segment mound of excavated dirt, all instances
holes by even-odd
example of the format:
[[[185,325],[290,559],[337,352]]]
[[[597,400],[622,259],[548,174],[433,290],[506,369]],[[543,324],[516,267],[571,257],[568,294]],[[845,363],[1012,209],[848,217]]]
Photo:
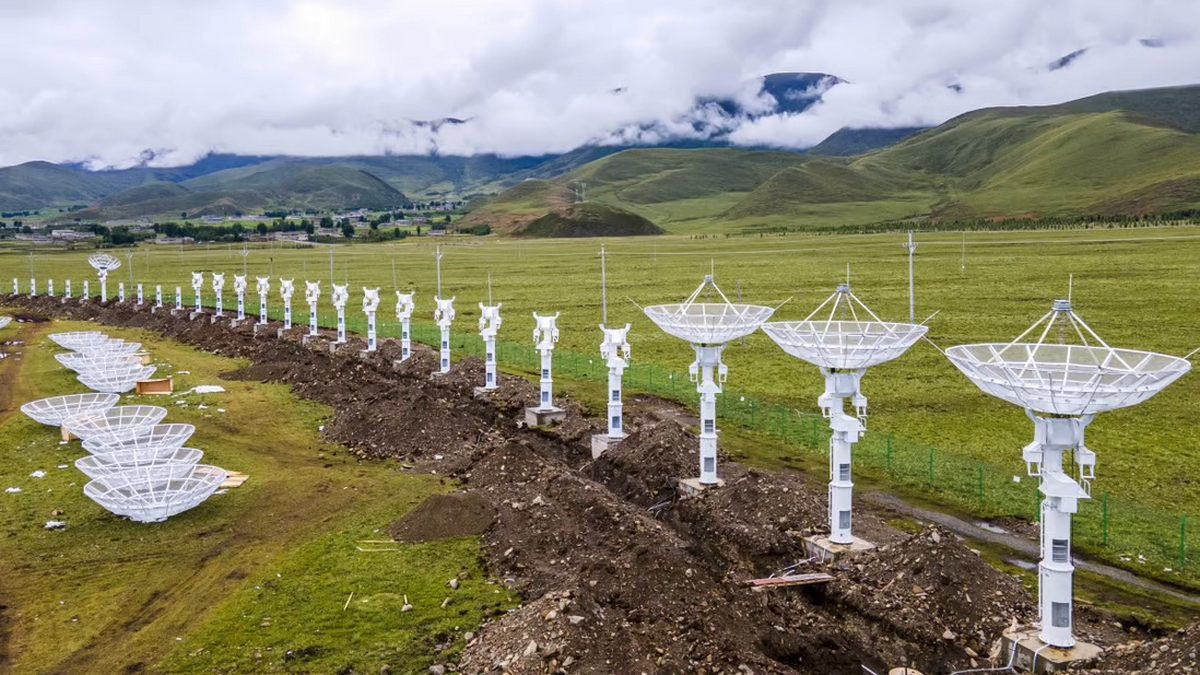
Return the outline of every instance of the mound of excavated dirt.
[[[1144,641],[1136,641],[1116,646],[1104,654],[1100,663],[1079,669],[1080,675],[1158,675],[1162,674],[1185,675],[1200,672],[1200,625],[1194,624],[1159,639]]]
[[[394,540],[404,542],[421,542],[453,537],[483,534],[495,519],[495,512],[488,500],[473,492],[455,492],[430,496],[412,511],[389,525],[389,532]]]
[[[883,524],[866,508],[856,511],[856,531],[882,547],[834,567],[803,560],[803,536],[825,528],[825,477],[757,470],[722,461],[720,471],[725,487],[681,500],[677,480],[697,475],[697,437],[687,428],[688,412],[649,400],[652,411],[627,414],[633,434],[594,463],[580,442],[589,423],[576,406],[580,426],[549,431],[524,429],[521,408],[535,399],[533,385],[518,378],[502,378],[501,393],[479,401],[471,391],[482,379],[482,364],[472,358],[455,364],[447,377],[431,378],[437,354],[422,347],[401,367],[393,367],[389,346],[366,358],[343,351],[331,356],[323,339],[303,346],[295,336],[254,335],[250,329],[95,303],[59,305],[56,299],[8,297],[0,302],[31,311],[112,325],[139,325],[206,350],[248,359],[256,365],[230,375],[289,383],[301,397],[330,405],[335,413],[324,434],[360,458],[400,458],[418,469],[454,477],[470,488],[475,505],[427,503],[393,525],[402,537],[443,536],[463,521],[482,532],[483,554],[490,573],[521,592],[526,604],[486,624],[461,653],[460,673],[763,673],[861,675],[864,665],[878,673],[905,664],[930,674],[988,665],[987,656],[1004,626],[1033,621],[1032,600],[1014,579],[994,569],[941,529],[907,537]],[[1195,649],[1197,628],[1153,642],[1129,645],[1093,673],[1186,672]],[[827,584],[753,592],[744,582],[798,563],[797,571],[827,571],[835,577]],[[472,515],[477,509],[494,515],[489,527]]]

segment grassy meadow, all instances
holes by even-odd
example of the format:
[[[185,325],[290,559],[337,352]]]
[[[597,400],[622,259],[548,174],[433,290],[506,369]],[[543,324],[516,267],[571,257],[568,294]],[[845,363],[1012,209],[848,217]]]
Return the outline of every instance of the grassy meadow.
[[[318,427],[330,417],[326,407],[297,399],[287,386],[220,380],[217,374],[241,367],[238,361],[206,354],[137,330],[105,329],[109,334],[143,342],[162,373],[173,375],[177,393],[201,384],[222,384],[227,393],[162,397],[125,396],[122,402],[166,405],[169,422],[190,422],[198,428],[189,444],[206,452],[202,461],[249,474],[249,481],[161,524],[139,524],[112,516],[82,494],[86,478],[71,463],[85,453],[76,442],[61,445],[58,430],[37,424],[15,410],[26,400],[80,390],[72,375],[52,358],[60,350],[45,337],[49,332],[92,328],[88,323],[13,324],[0,332],[0,339],[28,341],[26,347],[4,365],[13,384],[0,417],[5,452],[0,454],[0,485],[22,491],[0,494],[0,593],[8,635],[5,673],[168,672],[172,673],[377,672],[387,663],[394,672],[425,672],[438,635],[447,636],[449,654],[463,647],[462,633],[474,629],[487,613],[512,607],[513,598],[479,569],[479,545],[475,536],[397,547],[396,552],[364,553],[356,548],[357,541],[385,539],[385,525],[445,486],[432,476],[402,474],[396,464],[360,463],[319,440]],[[465,571],[465,578],[457,592],[445,588],[445,581]],[[43,524],[52,519],[68,523],[64,531],[45,530]],[[415,609],[401,614],[405,594]],[[446,595],[454,595],[450,607],[439,607]]]

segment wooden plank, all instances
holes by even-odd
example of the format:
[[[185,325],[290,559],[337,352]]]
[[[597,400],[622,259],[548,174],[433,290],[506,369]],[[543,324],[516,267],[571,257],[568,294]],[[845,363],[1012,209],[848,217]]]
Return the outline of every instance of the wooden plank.
[[[773,588],[826,583],[833,581],[834,577],[825,573],[812,573],[808,574],[791,575],[761,579],[748,580],[746,584],[750,586],[755,590],[760,590],[766,588]]]
[[[248,475],[234,471],[228,471],[226,480],[218,487],[221,489],[237,488],[244,484],[249,477]]]

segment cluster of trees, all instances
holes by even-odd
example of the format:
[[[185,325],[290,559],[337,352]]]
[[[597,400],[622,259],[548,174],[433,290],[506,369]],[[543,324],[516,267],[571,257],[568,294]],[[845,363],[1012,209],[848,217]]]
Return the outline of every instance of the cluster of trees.
[[[310,235],[316,230],[313,222],[307,219],[296,221],[279,219],[271,222],[261,221],[251,230],[241,223],[224,224],[194,224],[190,222],[179,223],[175,222],[156,223],[153,227],[154,232],[169,237],[190,237],[199,242],[241,242],[248,234],[255,233],[265,235],[271,232],[297,232],[302,231]]]
[[[0,212],[0,217],[7,218],[24,217],[35,216],[39,215],[39,211],[20,211]]]

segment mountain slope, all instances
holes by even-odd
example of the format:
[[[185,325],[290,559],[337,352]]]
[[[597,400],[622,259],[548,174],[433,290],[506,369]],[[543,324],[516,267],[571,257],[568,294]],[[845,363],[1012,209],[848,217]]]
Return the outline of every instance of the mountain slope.
[[[152,183],[108,196],[85,209],[71,214],[73,218],[104,220],[130,218],[152,215],[177,217],[186,212],[190,218],[209,215],[234,215],[264,210],[369,208],[376,210],[407,207],[411,203],[405,195],[370,173],[342,166],[299,166],[286,163],[269,170],[254,172],[235,182],[197,179],[179,183]]]

